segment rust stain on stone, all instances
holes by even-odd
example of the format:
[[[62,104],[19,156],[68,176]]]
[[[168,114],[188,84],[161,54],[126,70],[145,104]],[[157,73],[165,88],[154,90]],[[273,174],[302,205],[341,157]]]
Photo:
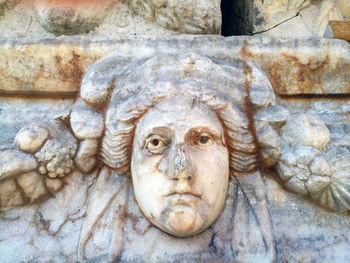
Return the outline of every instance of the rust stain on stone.
[[[273,89],[274,89],[275,92],[284,94],[287,93],[286,87],[287,86],[283,85],[282,77],[283,67],[282,63],[276,62],[269,67],[268,72],[269,79]]]
[[[257,155],[258,163],[250,172],[254,172],[258,170],[262,167],[261,163],[262,163],[260,159],[259,160],[260,153],[260,148],[257,142],[257,138],[255,130],[254,118],[255,112],[252,105],[250,95],[250,88],[254,77],[252,73],[252,68],[248,65],[247,60],[252,58],[253,56],[251,52],[249,50],[248,42],[246,41],[245,40],[243,46],[241,50],[241,55],[243,62],[243,70],[245,79],[244,86],[246,92],[246,96],[244,98],[245,107],[247,116],[249,121],[248,125],[248,129],[252,135],[254,139],[255,153]]]
[[[325,94],[322,85],[322,76],[326,71],[329,64],[329,57],[327,54],[323,61],[314,61],[310,58],[307,63],[302,63],[299,58],[293,55],[285,53],[282,53],[283,61],[276,62],[271,65],[268,70],[269,74],[269,78],[273,88],[279,94]]]
[[[56,66],[58,70],[59,78],[64,82],[70,82],[74,86],[76,90],[79,90],[82,79],[83,73],[84,73],[83,58],[74,51],[72,51],[72,57],[67,63],[63,63],[62,61],[62,57],[60,55],[56,55],[55,58],[56,62]]]
[[[190,59],[189,63],[184,66],[184,75],[187,77],[189,73],[195,64],[195,61],[192,59]]]
[[[250,50],[249,49],[248,42],[246,39],[243,44],[243,47],[241,49],[241,57],[242,57],[244,61],[244,63],[246,59],[250,59],[254,57]]]

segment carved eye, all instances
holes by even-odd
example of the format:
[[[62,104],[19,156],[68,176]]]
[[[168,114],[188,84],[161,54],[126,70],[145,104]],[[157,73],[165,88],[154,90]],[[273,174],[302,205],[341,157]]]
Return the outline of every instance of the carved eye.
[[[145,147],[150,153],[154,153],[155,154],[160,153],[165,149],[167,144],[165,140],[162,138],[158,136],[151,136],[151,137],[147,139],[145,146]]]
[[[199,133],[201,134],[197,134],[199,135],[195,137],[195,139],[194,143],[199,146],[203,147],[207,147],[213,144],[213,140],[211,136],[209,134],[205,133]]]

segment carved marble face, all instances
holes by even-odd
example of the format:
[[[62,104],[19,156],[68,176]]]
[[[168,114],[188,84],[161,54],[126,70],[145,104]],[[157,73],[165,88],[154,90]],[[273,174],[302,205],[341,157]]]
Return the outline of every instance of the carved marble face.
[[[135,197],[143,213],[151,222],[164,231],[176,236],[185,237],[201,232],[211,225],[219,215],[225,203],[229,177],[229,168],[228,151],[225,145],[224,134],[221,124],[215,114],[205,105],[197,103],[190,98],[176,97],[160,103],[148,111],[140,120],[137,125],[134,138],[131,169]]]

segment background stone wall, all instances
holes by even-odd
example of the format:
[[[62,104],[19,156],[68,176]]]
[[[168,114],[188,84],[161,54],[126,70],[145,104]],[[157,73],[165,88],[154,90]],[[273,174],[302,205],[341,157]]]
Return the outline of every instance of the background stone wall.
[[[1,37],[22,37],[31,38],[54,37],[62,35],[82,35],[90,37],[116,36],[125,34],[148,35],[169,35],[186,33],[191,34],[221,34],[225,36],[238,35],[255,35],[259,34],[284,37],[297,37],[324,36],[329,21],[350,21],[350,5],[347,0],[284,0],[280,1],[242,0],[227,0],[195,1],[129,0],[79,1],[84,3],[89,1],[89,5],[72,5],[68,1],[58,0],[54,1],[44,0],[0,0],[0,31]]]
[[[333,20],[340,21],[349,21],[350,9],[350,3],[345,0],[294,0],[290,1],[284,0],[279,1],[243,0],[223,0],[221,3],[223,15],[223,19],[222,34],[226,36],[233,35],[254,35],[261,34],[273,36],[292,37],[323,36],[329,21]]]
[[[245,192],[256,201],[265,195],[271,220],[276,260],[280,262],[324,261],[350,262],[349,172],[350,134],[350,47],[346,41],[321,38],[328,35],[329,21],[350,21],[350,2],[346,0],[205,0],[135,0],[75,1],[76,5],[67,0],[0,0],[0,206],[0,262],[35,261],[75,262],[79,260],[78,244],[84,224],[89,221],[87,208],[93,192],[99,192],[99,184],[95,187],[101,167],[90,173],[75,172],[61,178],[53,179],[37,173],[17,174],[7,180],[3,175],[8,170],[20,170],[27,165],[13,165],[17,159],[8,153],[16,148],[14,141],[18,131],[28,123],[57,120],[67,123],[80,92],[82,78],[93,63],[112,52],[117,55],[113,67],[126,65],[129,61],[151,57],[158,54],[181,54],[185,52],[195,52],[225,66],[237,66],[244,70],[248,93],[253,78],[247,67],[248,62],[254,64],[269,83],[270,93],[259,89],[247,96],[266,105],[251,111],[260,144],[267,148],[262,149],[262,162],[272,160],[272,165],[261,168],[265,190]],[[109,251],[120,255],[120,262],[156,261],[169,262],[231,262],[234,257],[231,239],[238,236],[253,240],[267,229],[252,217],[245,220],[245,216],[254,216],[251,203],[246,202],[232,208],[233,200],[240,194],[228,192],[227,205],[218,221],[201,234],[184,239],[178,239],[164,233],[149,222],[141,213],[130,190],[123,198],[128,198],[128,214],[118,219],[110,207],[119,207],[118,199],[112,202],[96,228],[88,252],[95,261],[106,261]],[[276,170],[276,163],[294,153],[294,147],[275,147],[274,143],[288,137],[305,142],[319,136],[316,123],[321,123],[328,136],[327,157],[336,163],[339,156],[344,157],[340,173],[345,178],[335,203],[331,194],[323,198],[308,197],[303,191],[311,173],[307,165],[289,167],[294,180],[283,180],[290,175]],[[126,179],[120,189],[108,181],[96,202],[99,209],[105,207],[107,197],[129,184]],[[119,226],[112,219],[124,223],[125,240],[112,242],[107,238],[108,232]],[[294,132],[298,125],[299,115],[306,118],[305,134]],[[271,257],[264,257],[253,251],[247,261],[271,261]],[[236,215],[249,225],[234,229],[232,219]],[[84,118],[85,123],[91,124],[95,119]],[[117,180],[119,175],[114,174],[108,180]],[[114,248],[124,243],[123,251]],[[242,235],[231,234],[238,229]],[[21,153],[24,164],[26,154]],[[253,244],[245,249],[255,249]],[[229,185],[233,189],[234,179]]]

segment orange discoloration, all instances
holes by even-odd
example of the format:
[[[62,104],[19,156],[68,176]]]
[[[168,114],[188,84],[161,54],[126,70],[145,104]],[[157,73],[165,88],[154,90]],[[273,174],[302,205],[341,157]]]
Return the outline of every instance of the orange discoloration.
[[[81,57],[76,53],[73,50],[72,54],[72,58],[68,61],[68,63],[63,64],[62,62],[62,58],[58,55],[55,56],[56,62],[56,67],[57,67],[60,79],[63,82],[68,82],[72,84],[76,88],[74,89],[79,90],[81,84],[82,78],[84,72],[84,68]]]
[[[322,76],[327,70],[329,66],[329,58],[328,54],[322,61],[314,61],[310,58],[307,63],[302,63],[298,57],[286,53],[282,53],[283,62],[276,62],[271,65],[268,70],[269,74],[269,78],[273,88],[278,94],[325,94],[322,85]]]
[[[184,75],[187,76],[188,76],[189,73],[195,64],[195,61],[191,59],[190,59],[189,63],[184,66]]]
[[[248,65],[247,60],[253,58],[252,54],[249,50],[248,42],[249,41],[245,40],[243,46],[241,50],[241,56],[243,60],[243,68],[245,79],[244,86],[246,93],[244,100],[246,112],[249,121],[248,125],[248,129],[254,138],[255,152],[259,157],[260,155],[260,148],[257,142],[257,138],[255,130],[254,118],[255,112],[253,107],[251,103],[250,93],[250,89],[252,82],[254,79],[254,77],[252,73],[252,68]],[[254,172],[262,167],[261,162],[259,159],[259,164],[250,171]]]
[[[248,59],[250,59],[254,57],[250,50],[249,49],[248,42],[246,39],[243,44],[243,46],[241,50],[241,58],[242,56],[243,60]]]
[[[71,98],[75,98],[80,88],[83,73],[87,66],[101,57],[95,55],[91,56],[73,48],[67,51],[47,49],[35,51],[30,47],[22,51],[10,50],[4,58],[6,64],[0,68],[0,95],[9,96],[18,96],[38,98],[59,98],[64,97]],[[18,71],[13,72],[9,67],[5,66],[13,60],[15,65],[18,64],[23,68],[22,72]],[[39,52],[39,57],[31,64],[24,53],[28,53],[31,57],[33,52]],[[30,72],[31,68],[35,66],[35,70]],[[53,68],[52,63],[55,65]]]
[[[284,94],[288,92],[286,89],[285,85],[283,85],[282,78],[283,67],[282,63],[276,62],[271,66],[269,67],[268,72],[269,80],[271,84],[273,89],[275,92]]]

